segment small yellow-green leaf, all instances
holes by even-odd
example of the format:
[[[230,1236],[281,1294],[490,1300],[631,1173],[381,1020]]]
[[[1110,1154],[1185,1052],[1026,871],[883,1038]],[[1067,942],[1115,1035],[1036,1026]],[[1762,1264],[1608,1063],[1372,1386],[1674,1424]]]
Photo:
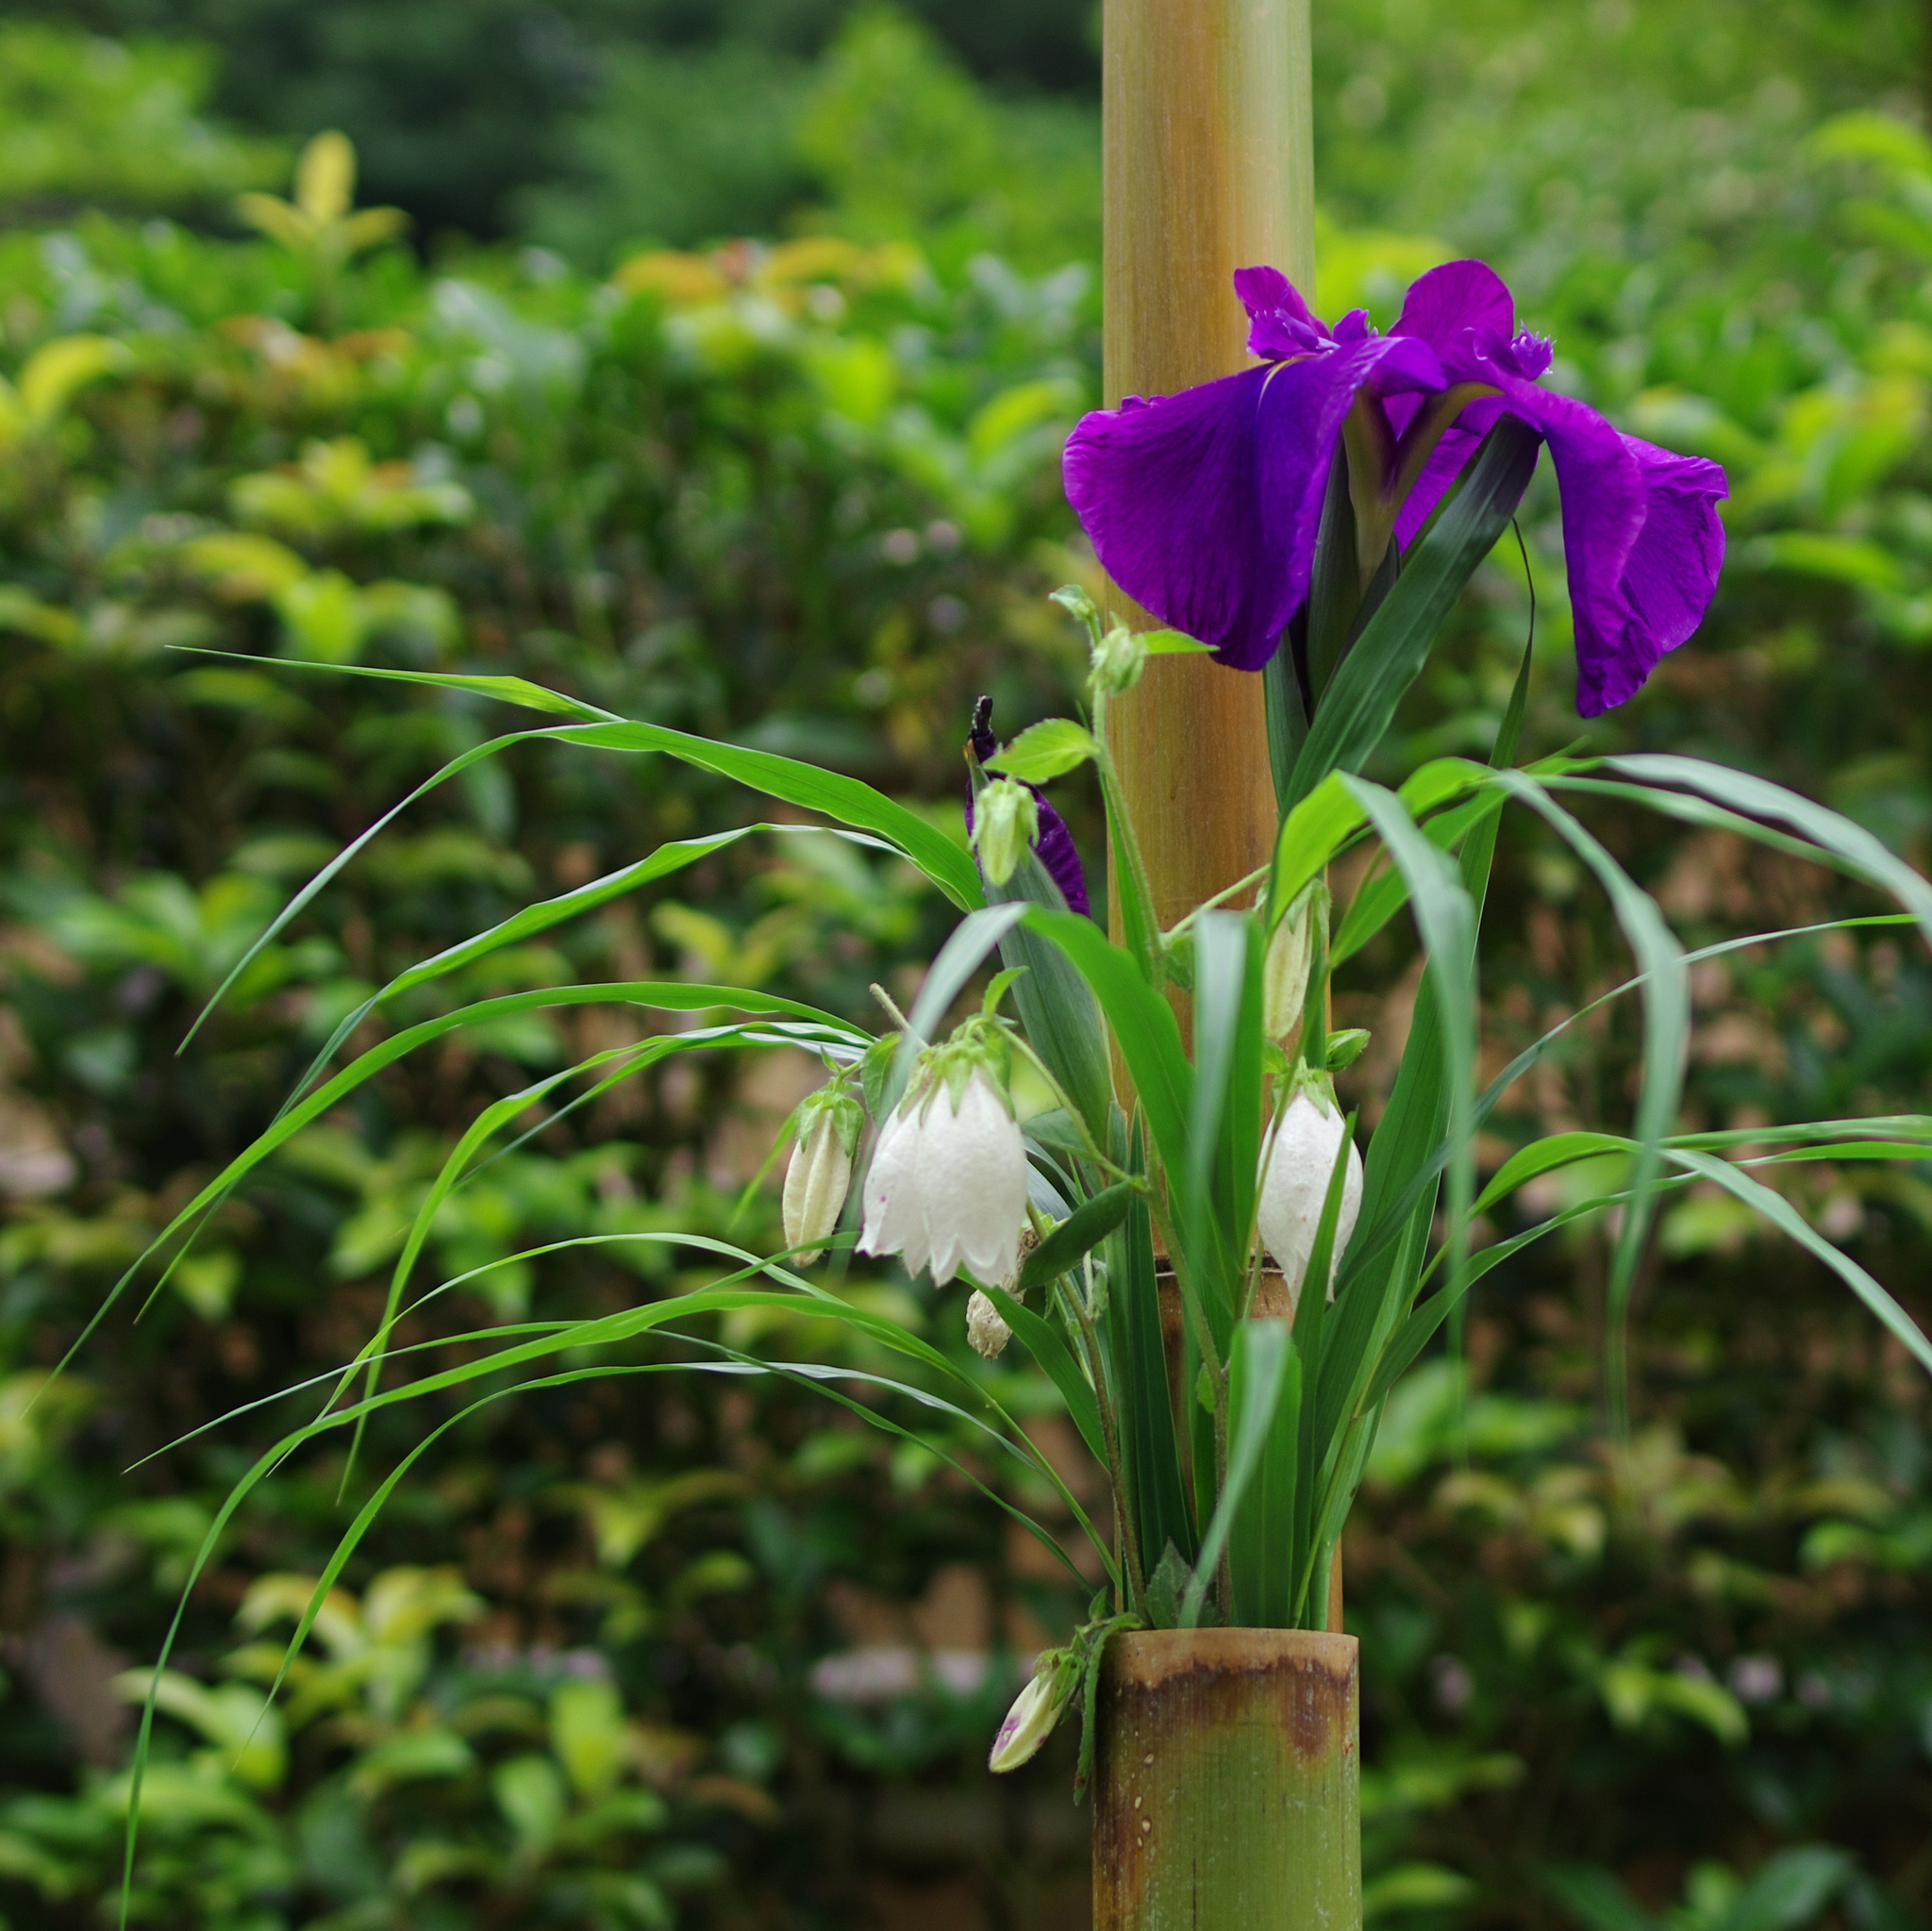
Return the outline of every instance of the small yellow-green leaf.
[[[988,761],[986,768],[1031,783],[1041,783],[1072,770],[1094,756],[1098,748],[1091,735],[1082,726],[1070,720],[1050,718],[1023,731],[1006,749]]]
[[[318,225],[339,221],[353,205],[357,163],[354,146],[341,131],[330,129],[318,134],[306,146],[297,163],[295,205]]]
[[[1339,773],[1330,773],[1291,810],[1281,829],[1269,915],[1271,923],[1285,910],[1305,885],[1317,876],[1343,843],[1362,824],[1366,812],[1345,787]]]
[[[93,334],[75,334],[47,342],[28,359],[19,377],[19,400],[29,422],[42,426],[58,417],[77,390],[125,365],[132,358],[125,343]]]

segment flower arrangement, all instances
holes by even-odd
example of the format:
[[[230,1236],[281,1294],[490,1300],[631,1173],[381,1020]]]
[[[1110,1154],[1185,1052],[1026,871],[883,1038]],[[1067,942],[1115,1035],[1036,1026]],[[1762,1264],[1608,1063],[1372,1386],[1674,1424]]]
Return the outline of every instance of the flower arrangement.
[[[1135,636],[1078,589],[1057,593],[1089,642],[1086,717],[1040,722],[1002,746],[983,703],[968,734],[971,853],[872,787],[795,760],[620,717],[517,678],[358,672],[478,692],[561,719],[475,746],[411,796],[531,739],[589,753],[672,756],[818,814],[846,837],[902,854],[962,913],[910,1008],[880,1030],[753,989],[663,980],[549,987],[478,1001],[399,1031],[330,1071],[360,1024],[410,990],[666,876],[758,825],[674,843],[418,964],[345,1016],[275,1123],[186,1205],[156,1246],[173,1264],[240,1180],[383,1068],[464,1030],[535,1007],[602,1003],[691,1016],[688,1027],[594,1054],[484,1109],[453,1150],[417,1211],[378,1327],[322,1404],[243,1475],[199,1553],[197,1574],[243,1498],[284,1459],[399,1404],[435,1402],[439,1418],[356,1515],[289,1642],[286,1673],[368,1523],[428,1446],[476,1407],[533,1386],[668,1371],[781,1373],[814,1382],[883,1428],[901,1423],[845,1392],[874,1373],[760,1358],[695,1327],[708,1315],[808,1307],[907,1361],[920,1399],[1052,1485],[1092,1542],[1106,1580],[1087,1625],[1042,1659],[992,1748],[995,1770],[1023,1762],[1095,1680],[1106,1640],[1123,1626],[1324,1628],[1337,1549],[1389,1394],[1491,1269],[1560,1225],[1614,1208],[1609,1390],[1622,1400],[1621,1329],[1658,1198],[1693,1183],[1718,1187],[1816,1254],[1928,1370],[1932,1346],[1892,1297],[1753,1170],[1807,1157],[1925,1159],[1932,1118],[1841,1120],[1691,1135],[1675,1131],[1694,956],[1565,800],[1606,798],[1760,840],[1886,891],[1932,938],[1932,887],[1857,825],[1761,778],[1676,756],[1517,758],[1531,658],[1527,650],[1490,759],[1431,758],[1393,790],[1360,776],[1469,579],[1507,527],[1546,443],[1557,471],[1584,714],[1625,701],[1703,617],[1722,561],[1722,471],[1639,441],[1546,385],[1550,346],[1518,329],[1510,294],[1487,268],[1465,261],[1424,275],[1386,337],[1357,312],[1327,327],[1273,269],[1239,275],[1257,366],[1196,390],[1088,416],[1067,445],[1067,491],[1111,579],[1169,627]],[[593,1238],[681,1243],[718,1261],[710,1285],[591,1320],[483,1327],[385,1386],[404,1312],[470,1275],[409,1295],[439,1207],[530,1108],[575,1084],[574,1107],[677,1053],[777,1046],[821,1054],[830,1078],[794,1115],[779,1255],[660,1232]],[[1630,1132],[1556,1134],[1519,1147],[1478,1190],[1474,1137],[1501,1096],[1575,1020],[1564,1021],[1478,1090],[1477,936],[1500,822],[1513,805],[1548,824],[1607,893],[1635,957],[1646,1040]],[[1109,748],[1108,715],[1158,654],[1191,652],[1265,677],[1279,829],[1267,863],[1163,929]],[[855,1251],[971,1288],[964,1324],[978,1355],[1025,1348],[1110,1481],[1110,1521],[1094,1522],[974,1369],[803,1270]],[[1334,1083],[1367,1040],[1329,1024],[1331,974],[1406,907],[1428,964],[1391,1096],[1364,1149]],[[1107,811],[1119,940],[1094,923],[1073,839],[1041,788],[1091,764]],[[1541,1175],[1609,1154],[1622,1177],[1524,1231],[1472,1252],[1471,1223]],[[1343,907],[1330,901],[1328,867],[1368,844],[1384,856]],[[264,946],[390,820],[341,852],[262,935]],[[977,1010],[946,1032],[946,1015],[995,959]],[[641,1358],[633,1344],[656,1335],[686,1343],[685,1359]],[[1790,938],[1756,932],[1712,952]]]

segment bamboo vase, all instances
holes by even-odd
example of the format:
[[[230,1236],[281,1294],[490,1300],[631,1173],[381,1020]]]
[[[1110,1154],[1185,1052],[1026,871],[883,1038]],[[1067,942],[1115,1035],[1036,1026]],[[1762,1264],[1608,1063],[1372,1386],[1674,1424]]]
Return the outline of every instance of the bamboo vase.
[[[1361,1924],[1357,1641],[1351,1636],[1304,1631],[1230,1628],[1132,1633],[1113,1639],[1105,1654],[1098,1711],[1093,1863],[1095,1931],[1358,1931]]]

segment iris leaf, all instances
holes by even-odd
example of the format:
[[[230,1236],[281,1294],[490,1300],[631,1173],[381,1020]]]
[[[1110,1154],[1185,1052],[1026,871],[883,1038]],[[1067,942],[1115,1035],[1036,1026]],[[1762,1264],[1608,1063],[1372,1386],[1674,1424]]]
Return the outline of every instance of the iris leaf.
[[[1689,973],[1684,955],[1653,898],[1637,887],[1607,851],[1533,779],[1521,773],[1505,772],[1496,780],[1537,810],[1596,875],[1642,972],[1644,1017],[1642,1076],[1636,1115],[1637,1162],[1632,1183],[1633,1201],[1617,1237],[1607,1297],[1607,1330],[1605,1366],[1613,1420],[1620,1430],[1627,1426],[1627,1328],[1629,1302],[1655,1209],[1649,1191],[1659,1170],[1661,1143],[1675,1122],[1690,1031]]]
[[[1028,1040],[1073,1104],[1096,1142],[1104,1142],[1112,1097],[1112,1078],[1101,1012],[1092,991],[1063,951],[1023,924],[1005,934],[1000,942],[1001,957],[1008,965],[1026,968],[1010,995]],[[1036,856],[1028,852],[1005,886],[987,885],[988,899],[996,903],[1025,903],[1066,914],[1067,908],[1059,889]]]
[[[1263,1460],[1294,1354],[1287,1323],[1277,1320],[1242,1321],[1234,1331],[1230,1352],[1231,1378],[1241,1396],[1231,1411],[1227,1470],[1213,1515],[1204,1536],[1199,1556],[1181,1606],[1179,1627],[1197,1627],[1204,1601],[1250,1482]]]
[[[1284,806],[1291,810],[1333,771],[1359,769],[1379,744],[1404,694],[1413,683],[1468,580],[1491,552],[1514,512],[1534,471],[1541,444],[1536,431],[1507,414],[1490,433],[1455,498],[1403,560],[1403,571],[1323,692],[1290,780]]]

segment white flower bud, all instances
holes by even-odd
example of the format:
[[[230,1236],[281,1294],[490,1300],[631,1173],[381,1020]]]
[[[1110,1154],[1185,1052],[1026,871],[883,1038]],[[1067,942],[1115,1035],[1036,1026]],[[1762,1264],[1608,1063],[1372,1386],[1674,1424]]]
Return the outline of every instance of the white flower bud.
[[[1284,1041],[1303,1017],[1311,966],[1315,887],[1310,885],[1298,895],[1276,924],[1263,960],[1263,1028],[1266,1039]]]
[[[837,1227],[849,1189],[858,1111],[856,1102],[843,1095],[815,1095],[801,1107],[793,1151],[787,1169],[782,1196],[783,1226],[788,1248],[825,1240]],[[808,1265],[819,1258],[824,1249],[817,1245],[791,1257],[796,1265]]]
[[[988,784],[974,801],[974,843],[981,869],[991,885],[1002,886],[1009,880],[1024,856],[1037,843],[1039,833],[1039,807],[1029,788],[1010,778],[998,778]]]
[[[935,1287],[946,1285],[965,1264],[979,1280],[1000,1282],[1014,1273],[1027,1201],[1027,1162],[1020,1128],[984,1064],[974,1064],[958,1084],[942,1075],[908,1093],[881,1134],[864,1187],[864,1221],[858,1251],[872,1255],[899,1254],[912,1274],[929,1267]]]
[[[1061,1672],[1050,1666],[1038,1673],[1021,1692],[1003,1722],[989,1756],[989,1768],[995,1773],[1007,1773],[1018,1768],[1035,1756],[1050,1735],[1067,1700],[1066,1693],[1055,1694]]]
[[[1114,696],[1131,691],[1140,680],[1147,660],[1147,650],[1143,641],[1122,626],[1116,626],[1106,634],[1092,649],[1089,681],[1096,691]]]
[[[1347,1123],[1338,1107],[1303,1090],[1295,1094],[1263,1149],[1257,1220],[1261,1240],[1284,1277],[1292,1316],[1310,1264],[1323,1209]],[[1354,1231],[1361,1203],[1363,1168],[1358,1150],[1350,1142],[1326,1288],[1332,1299],[1340,1262]]]
[[[976,1289],[969,1299],[966,1313],[967,1335],[970,1344],[978,1355],[989,1360],[998,1358],[1011,1339],[1011,1329],[991,1299]]]

